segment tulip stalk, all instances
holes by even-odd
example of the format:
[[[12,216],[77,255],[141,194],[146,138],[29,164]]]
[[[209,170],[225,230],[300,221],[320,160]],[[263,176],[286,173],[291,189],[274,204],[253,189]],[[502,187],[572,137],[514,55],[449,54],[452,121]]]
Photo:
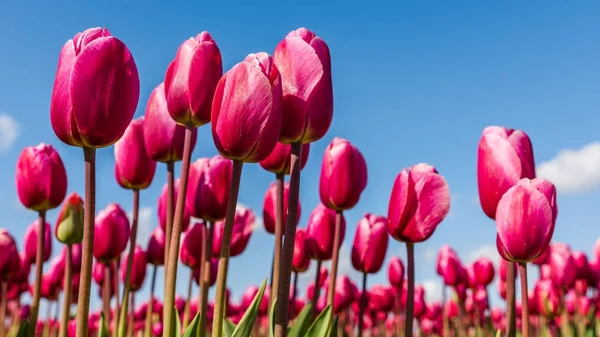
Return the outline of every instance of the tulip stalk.
[[[322,262],[321,260],[317,260],[317,264],[314,287],[312,302],[313,305],[311,309],[312,313],[311,315],[312,319],[316,318],[316,305],[318,301],[320,294],[320,287],[319,287]]]
[[[95,187],[96,180],[95,175],[95,170],[96,152],[95,148],[83,148],[85,164],[85,188],[84,211],[84,229],[82,251],[82,260],[76,322],[77,326],[76,333],[76,337],[86,337],[88,333],[88,320],[90,301],[90,296],[92,272],[92,264],[94,237],[95,211],[95,198],[96,194]]]
[[[112,283],[115,287],[114,291],[114,295],[116,303],[115,310],[115,315],[113,323],[113,328],[111,336],[117,337],[118,328],[119,326],[120,318],[119,314],[121,306],[119,294],[119,280],[118,273],[120,262],[120,256],[114,263],[114,272],[111,272]]]
[[[292,300],[292,304],[289,310],[289,320],[293,319],[295,314],[295,307],[297,295],[298,283],[298,274],[297,272],[293,272],[293,285]]]
[[[447,314],[446,309],[446,304],[447,298],[446,300],[447,292],[446,285],[443,279],[442,280],[442,313],[441,311],[442,317],[442,328],[443,336],[449,336],[449,323]]]
[[[0,337],[4,337],[6,336],[5,329],[5,322],[7,306],[8,299],[7,298],[7,287],[8,287],[6,278],[3,278],[2,282],[1,283],[1,288],[0,309]]]
[[[39,211],[39,220],[37,238],[36,266],[35,273],[35,281],[30,322],[34,322],[29,326],[28,333],[28,337],[33,337],[35,333],[35,322],[37,322],[40,300],[41,285],[42,281],[44,247],[45,235],[46,212],[46,210]]]
[[[197,336],[200,337],[206,337],[207,328],[208,293],[210,287],[211,275],[211,263],[214,228],[214,223],[211,221],[207,221],[207,227],[209,228],[204,227],[204,231],[208,230],[208,235],[202,235],[205,239],[202,255],[202,265],[200,269],[200,293],[199,302],[200,306],[199,311],[200,321]]]
[[[515,286],[515,272],[514,263],[507,261],[506,266],[506,274],[507,278],[506,283],[506,301],[507,307],[506,312],[507,326],[506,337],[516,337],[516,309]]]
[[[182,330],[186,329],[190,319],[190,305],[192,289],[192,284],[194,271],[190,268],[190,274],[188,282],[187,293],[186,301],[184,311],[184,316],[182,324]],[[201,269],[200,274],[202,271]]]
[[[526,263],[519,263],[519,269],[521,281],[521,292],[522,314],[522,337],[529,337],[530,328],[529,327],[529,306],[528,293],[527,274],[527,270]]]
[[[111,293],[110,295],[111,289],[111,277],[110,264],[105,265],[104,273],[102,290],[103,312],[105,320],[107,327],[111,326],[110,325],[110,309]]]
[[[171,235],[173,226],[174,210],[174,169],[174,162],[170,160],[167,164],[167,212],[165,230],[165,257],[164,261],[165,279],[164,286],[165,284],[165,292],[167,291],[166,287],[167,283],[167,269],[168,257],[170,246]]]
[[[130,285],[133,261],[136,243],[138,223],[139,213],[139,190],[135,189],[133,192],[133,212],[130,236],[129,251],[128,255],[124,285],[124,289],[122,301],[123,305],[120,309],[118,331],[118,336],[121,337],[125,336],[127,325],[127,317],[130,291]],[[118,298],[118,290],[116,295]]]
[[[223,334],[223,322],[225,314],[226,290],[227,273],[232,235],[233,225],[238,198],[240,181],[242,172],[243,162],[238,160],[233,160],[233,166],[231,183],[224,227],[220,254],[218,268],[216,289],[212,332],[211,336],[216,337],[221,337]]]
[[[367,278],[367,273],[363,273],[362,286],[362,291],[360,299],[359,307],[358,324],[358,337],[362,337],[363,332],[364,328],[364,315],[366,303]]]
[[[337,276],[338,265],[339,259],[339,251],[341,243],[342,235],[342,229],[343,215],[342,211],[337,211],[336,214],[335,227],[333,248],[333,252],[331,269],[329,279],[329,286],[328,299],[327,303],[333,307],[335,295],[335,287]]]
[[[53,302],[49,300],[48,300],[46,312],[46,319],[44,322],[42,336],[49,336],[50,332],[50,322],[52,314],[52,306]]]
[[[70,315],[71,293],[72,271],[72,245],[66,245],[66,253],[65,270],[63,292],[63,306],[62,310],[61,323],[59,329],[59,337],[67,337],[67,326],[69,321]]]
[[[275,224],[275,238],[273,260],[271,282],[272,282],[269,303],[270,308],[278,293],[279,285],[280,266],[283,234],[284,210],[284,173],[276,173],[276,191]]]
[[[279,275],[277,298],[279,299],[276,304],[274,337],[283,337],[287,336],[289,293],[293,255],[295,243],[296,225],[300,187],[301,158],[302,152],[302,144],[298,142],[291,144],[290,171],[290,175],[288,197],[288,210],[285,231],[285,239],[283,245]],[[283,200],[279,194],[277,198]]]
[[[154,265],[152,274],[150,290],[149,301],[147,308],[146,317],[146,321],[145,325],[144,336],[149,336],[151,335],[152,323],[154,296],[156,277],[157,271],[157,267],[158,266]]]
[[[406,243],[407,251],[407,275],[408,279],[407,286],[407,292],[405,320],[405,337],[412,337],[413,333],[413,327],[414,305],[414,284],[415,280],[414,271],[414,243]]]

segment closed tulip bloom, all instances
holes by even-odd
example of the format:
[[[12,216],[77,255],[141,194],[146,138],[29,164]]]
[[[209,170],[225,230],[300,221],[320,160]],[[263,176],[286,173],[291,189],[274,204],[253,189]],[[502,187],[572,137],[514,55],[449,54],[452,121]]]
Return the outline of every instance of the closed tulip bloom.
[[[189,236],[186,234],[183,239],[181,244],[180,251],[180,259],[182,263],[186,266],[191,269],[195,269],[200,268],[201,263],[201,259],[200,255],[193,252],[188,249],[189,246],[193,246],[193,244],[188,244],[188,241],[192,240],[192,236]]]
[[[67,188],[67,179],[65,167],[57,151],[51,145],[43,144],[33,147],[26,147],[21,153],[17,161],[15,178],[17,191],[21,203],[27,208],[36,211],[44,211],[58,207],[65,197]]]
[[[493,281],[495,274],[493,263],[487,258],[483,257],[478,259],[472,264],[473,268],[475,280],[477,285],[483,286],[487,286]]]
[[[347,308],[352,304],[354,298],[354,294],[352,286],[352,282],[347,276],[342,274],[336,278],[335,291],[333,306],[333,311],[337,314],[341,312]],[[329,285],[326,285],[327,289],[329,289]]]
[[[477,167],[479,195],[483,211],[490,219],[495,219],[497,206],[502,196],[522,178],[535,178],[535,168],[533,150],[529,137],[523,131],[494,126],[485,128],[479,143]]]
[[[231,183],[232,169],[232,162],[219,155],[209,158],[201,158],[192,163],[190,169],[186,200],[186,207],[192,216],[209,221],[214,221],[224,219],[229,198],[229,191]]]
[[[447,183],[434,167],[427,164],[418,164],[408,169],[402,170],[396,179],[393,186],[388,209],[388,230],[391,236],[400,241],[410,243],[422,242],[428,239],[448,213],[450,208],[450,193]]]
[[[397,288],[402,288],[404,281],[404,274],[405,270],[404,265],[402,261],[399,257],[393,256],[390,260],[388,267],[388,279],[391,285]]]
[[[443,245],[438,254],[436,266],[437,272],[443,279],[445,285],[450,286],[455,286],[461,283],[462,279],[462,266],[461,262],[456,253],[449,245]]]
[[[265,194],[263,204],[263,221],[265,229],[268,233],[275,234],[276,212],[277,188],[275,183],[271,183],[268,189]],[[284,196],[283,201],[284,219],[287,219],[288,202],[289,188],[289,183],[286,182],[284,185]],[[301,205],[298,199],[298,205],[296,222],[295,227],[301,216]]]
[[[574,251],[572,254],[575,263],[577,279],[586,279],[588,275],[590,272],[590,268],[589,263],[587,257],[583,251]]]
[[[186,249],[188,253],[193,256],[194,260],[201,261],[202,257],[203,246],[205,241],[204,235],[205,227],[203,223],[195,223],[187,232],[183,241],[182,245],[182,249]]]
[[[56,221],[55,233],[56,239],[62,243],[71,245],[77,243],[81,243],[83,239],[84,217],[83,201],[77,193],[73,192],[68,196],[63,205]]]
[[[27,229],[24,236],[24,247],[25,257],[26,261],[30,264],[34,264],[36,261],[37,248],[39,225],[39,219],[36,219]],[[52,233],[50,225],[46,221],[44,228],[44,251],[42,255],[43,262],[48,261],[51,255],[52,249]]]
[[[530,180],[525,178],[509,189],[500,200],[496,216],[496,221],[498,236],[501,241],[510,260],[518,262],[530,262],[539,256],[551,240],[557,215],[556,192],[554,185],[550,182],[541,178]]]
[[[273,150],[269,155],[269,156],[259,162],[262,168],[268,171],[272,172],[276,174],[283,174],[290,175],[291,148],[291,144],[284,144],[278,142]],[[301,162],[300,167],[302,171],[307,162],[310,150],[310,143],[302,144]]]
[[[310,258],[307,253],[306,244],[306,230],[299,228],[296,229],[295,243],[292,262],[292,270],[297,273],[302,273],[309,269],[308,268],[310,264]]]
[[[210,122],[212,101],[215,89],[223,72],[221,55],[216,43],[208,32],[204,31],[193,38],[188,39],[180,46],[174,59],[167,69],[164,82],[167,105],[171,116],[178,124],[198,127]]]
[[[534,260],[531,262],[536,265],[541,266],[548,263],[549,259],[550,250],[549,247],[551,246],[547,245],[546,246],[542,251],[538,257]]]
[[[356,231],[352,247],[351,260],[354,268],[359,271],[370,274],[377,273],[380,269],[384,261],[388,243],[388,235],[386,225],[386,220],[384,217],[375,215],[368,212],[358,223],[356,227]]]
[[[146,151],[144,135],[145,123],[143,117],[133,120],[127,128],[122,138],[114,144],[115,164],[115,173],[116,179],[120,186],[127,189],[138,190],[149,188],[154,176],[156,167],[156,162],[149,157]]]
[[[71,257],[72,269],[73,273],[80,273],[82,261],[82,244],[77,243],[79,244],[74,244],[70,246],[71,252]],[[66,251],[70,247],[65,245],[61,251],[61,254],[65,260],[66,262]]]
[[[392,310],[394,302],[394,298],[390,288],[384,285],[376,284],[369,289],[369,298],[368,307],[372,310],[377,311],[388,312]]]
[[[146,274],[146,268],[147,262],[146,253],[140,246],[136,245],[134,252],[130,282],[130,289],[133,291],[137,291],[142,287]],[[127,253],[122,260],[121,267],[121,276],[123,283],[125,280],[128,257]]]
[[[0,254],[0,277],[4,279],[12,276],[13,274],[18,273],[22,266],[22,262],[18,252],[16,242],[10,233],[5,229],[0,229],[0,250],[3,254]],[[28,265],[27,261],[23,261]]]
[[[268,157],[274,148],[280,136],[282,121],[282,96],[281,78],[271,56],[265,53],[249,54],[244,61],[236,65],[225,74],[219,82],[214,97],[211,117],[213,138],[217,148],[224,157],[247,162],[258,162]]]
[[[99,212],[95,219],[95,225],[93,255],[99,261],[105,263],[111,262],[117,259],[125,249],[129,240],[130,230],[129,220],[123,209],[117,203],[113,203],[108,205],[105,209]]]
[[[152,233],[149,239],[147,250],[147,262],[156,266],[164,265],[164,256],[165,246],[166,240],[164,231],[158,226]]]
[[[570,252],[564,249],[554,249],[553,245],[549,262],[552,271],[551,276],[551,280],[555,287],[565,290],[571,288],[575,281],[577,275],[577,271],[575,266],[575,262]]]
[[[18,260],[18,271],[10,276],[11,283],[27,283],[29,276],[31,268],[31,264],[26,261],[24,253],[18,253],[16,260],[10,251],[11,249],[10,247],[6,247],[6,251],[8,252],[7,258],[13,260],[13,262]],[[10,246],[9,239],[6,243]],[[1,229],[0,231],[0,236],[3,234]],[[1,236],[0,240],[2,240]],[[0,247],[0,248],[5,249],[1,247]]]
[[[306,231],[307,237],[307,250],[311,259],[323,261],[330,260],[333,254],[333,245],[335,230],[335,222],[336,212],[333,210],[326,207],[322,204],[319,204],[312,212],[309,217],[308,224]],[[340,246],[345,236],[345,231],[346,225],[345,218],[343,218],[340,242]]]
[[[114,144],[124,133],[136,110],[139,98],[140,85],[136,64],[128,48],[118,39],[112,36],[106,28],[92,28],[76,35],[64,45],[60,53],[50,109],[50,116],[53,129],[58,138],[65,143],[71,146],[101,148]]]
[[[561,300],[560,290],[553,286],[552,282],[549,280],[538,280],[535,284],[533,295],[535,305],[540,313],[541,314],[546,317],[553,317],[559,315],[561,310],[560,304]]]
[[[233,232],[230,249],[230,256],[233,257],[237,256],[243,253],[248,243],[254,228],[256,218],[252,210],[242,206],[238,206],[236,210],[233,226]],[[224,231],[224,220],[215,222],[214,226],[213,247],[213,256],[220,256],[222,238]]]
[[[116,268],[115,264],[111,263],[109,267],[104,263],[103,263],[96,261],[94,264],[92,272],[92,277],[94,281],[97,285],[101,287],[104,283],[104,279],[106,268],[110,268],[110,271],[111,275],[115,275],[111,273],[116,272]]]
[[[274,55],[275,62],[281,73],[283,85],[283,103],[285,111],[281,136],[281,140],[286,143],[298,142],[309,143],[319,140],[326,134],[331,124],[333,115],[333,95],[330,54],[327,44],[319,37],[305,28],[300,28],[291,32],[277,45]]]
[[[157,210],[160,228],[161,226],[162,231],[166,230],[167,214],[168,190],[168,186],[169,185],[165,184],[159,197]],[[187,207],[184,207],[183,215],[182,228],[182,232],[185,232],[189,226],[191,218],[190,213]],[[174,200],[177,200],[178,196],[179,186],[179,178],[174,180]]]
[[[210,268],[211,268],[210,277],[209,287],[210,287],[214,286],[216,282],[218,269],[218,265],[219,261],[218,258],[211,258],[210,263],[211,261]],[[200,269],[199,267],[193,270],[193,277],[196,282],[196,284],[200,286],[200,280],[201,282],[200,275]]]
[[[319,191],[321,202],[327,207],[338,210],[345,210],[353,208],[359,201],[360,196],[367,184],[367,167],[365,159],[358,149],[345,139],[335,137],[325,150],[323,157],[319,185]]]
[[[50,287],[54,289],[58,289],[62,288],[63,284],[66,265],[65,255],[56,255],[52,260],[50,264],[50,268],[48,270],[46,280],[50,283]]]

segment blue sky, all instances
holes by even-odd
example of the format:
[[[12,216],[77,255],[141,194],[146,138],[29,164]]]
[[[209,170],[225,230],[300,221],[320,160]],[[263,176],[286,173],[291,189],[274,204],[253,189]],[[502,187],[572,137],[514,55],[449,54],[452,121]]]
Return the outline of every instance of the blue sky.
[[[494,256],[495,225],[483,215],[477,200],[476,171],[476,149],[482,129],[490,124],[524,129],[532,139],[539,173],[553,180],[559,188],[559,216],[554,238],[589,252],[600,233],[600,218],[597,211],[600,181],[600,141],[598,133],[600,101],[600,57],[598,3],[532,2],[391,2],[332,2],[325,4],[317,1],[289,2],[261,1],[220,4],[213,2],[178,2],[176,6],[161,2],[39,2],[35,6],[13,1],[0,4],[0,129],[0,215],[0,227],[7,227],[21,242],[25,229],[36,216],[19,205],[14,186],[15,160],[23,147],[44,142],[56,146],[68,169],[70,190],[83,194],[82,150],[62,144],[55,136],[49,123],[49,105],[59,50],[75,34],[90,27],[104,26],[129,46],[140,72],[141,95],[136,116],[142,116],[150,91],[163,80],[165,69],[182,41],[204,30],[210,31],[221,50],[226,70],[250,53],[264,51],[271,53],[278,42],[291,30],[305,26],[326,40],[331,50],[335,97],[334,123],[326,137],[312,146],[310,157],[302,176],[301,200],[304,212],[299,225],[305,226],[309,211],[318,204],[318,180],[323,149],[336,136],[347,138],[363,152],[369,167],[369,182],[357,207],[347,213],[348,226],[341,269],[353,276],[348,254],[357,221],[366,211],[385,215],[392,182],[400,169],[423,161],[434,165],[448,181],[452,196],[451,213],[428,241],[416,246],[416,276],[434,294],[440,293],[434,267],[436,252],[443,243],[450,243],[467,262],[480,254]],[[236,296],[248,285],[260,283],[270,272],[272,237],[257,229],[244,255],[231,261],[230,286]],[[120,189],[114,178],[114,157],[112,147],[98,151],[97,210],[115,201],[131,209],[131,192]],[[273,176],[256,165],[245,165],[239,200],[261,214],[262,198]],[[156,202],[165,179],[165,165],[159,165],[153,185],[141,195],[143,233],[149,233],[156,224]],[[193,158],[216,155],[209,126],[201,127]],[[405,255],[403,245],[391,240],[388,255]],[[187,271],[181,271],[177,291],[183,293],[187,283]],[[369,279],[371,284],[386,282],[385,270]],[[48,214],[53,223],[57,213],[56,209]],[[141,298],[146,298],[147,286],[143,288]],[[159,275],[158,290],[163,286]]]

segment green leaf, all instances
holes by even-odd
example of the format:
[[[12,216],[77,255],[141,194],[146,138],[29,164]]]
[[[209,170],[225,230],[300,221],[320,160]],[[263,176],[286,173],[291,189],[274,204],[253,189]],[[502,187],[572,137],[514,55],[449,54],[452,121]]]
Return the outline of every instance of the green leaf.
[[[246,311],[235,329],[231,337],[250,337],[255,320],[258,314],[259,308],[262,301],[264,292],[266,287],[266,278],[263,282],[259,291]]]
[[[26,337],[29,324],[29,321],[27,320],[22,320],[18,330],[16,337]]]
[[[323,311],[316,319],[307,332],[305,336],[308,337],[327,337],[332,323],[332,310],[329,304]]]
[[[338,326],[339,316],[335,316],[333,323],[331,327],[331,331],[330,332],[329,337],[337,337],[338,335]]]
[[[235,324],[228,319],[224,319],[223,324],[223,336],[226,337],[231,337],[236,327]]]
[[[200,323],[199,314],[197,314],[190,324],[188,326],[185,331],[183,335],[183,337],[197,337],[195,336],[199,333],[199,329]]]
[[[308,302],[304,307],[297,317],[294,325],[289,329],[288,333],[288,337],[303,337],[310,326],[312,321],[311,314],[313,306],[312,302]]]
[[[274,298],[270,311],[269,318],[269,325],[268,323],[269,331],[269,337],[274,337],[275,319],[275,312],[277,300],[277,298]]]
[[[495,337],[501,337],[502,333],[503,332],[499,329],[500,330],[497,330]]]
[[[181,335],[181,323],[179,315],[176,307],[174,305],[172,313],[171,314],[171,323],[174,328],[174,336],[170,336],[173,337],[180,337]]]
[[[98,337],[108,337],[110,336],[105,320],[104,314],[101,314],[99,330]]]

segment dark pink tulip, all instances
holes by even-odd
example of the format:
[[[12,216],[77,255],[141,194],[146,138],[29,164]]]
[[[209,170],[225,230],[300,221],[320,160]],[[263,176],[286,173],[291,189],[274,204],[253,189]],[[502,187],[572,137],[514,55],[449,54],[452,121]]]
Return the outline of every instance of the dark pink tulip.
[[[319,204],[310,214],[306,231],[307,237],[307,249],[309,256],[313,259],[323,261],[332,259],[335,227],[335,222],[336,212],[333,210],[326,207],[322,204]],[[340,246],[344,238],[346,225],[345,218],[343,218],[342,225],[342,234],[340,240]]]
[[[333,306],[333,311],[337,314],[341,312],[352,304],[354,298],[354,294],[352,286],[352,282],[347,276],[342,274],[336,278],[335,290]],[[327,292],[329,288],[328,281],[326,285]]]
[[[450,195],[447,183],[434,167],[427,164],[419,164],[407,169],[402,170],[396,179],[393,186],[388,209],[388,230],[391,236],[400,241],[411,243],[426,241],[433,233],[435,229],[448,214],[450,207]]]
[[[277,192],[276,183],[271,183],[268,189],[265,194],[263,204],[263,220],[265,229],[268,233],[275,234],[275,226],[276,218],[275,214],[276,208]],[[287,219],[288,201],[289,187],[289,183],[286,182],[284,185],[284,219]],[[301,214],[301,205],[299,200],[297,214],[296,225],[300,218]]]
[[[297,227],[296,231],[294,251],[293,255],[292,264],[292,270],[297,273],[301,273],[305,272],[308,268],[310,264],[310,258],[307,252],[306,245],[307,235],[305,230]]]
[[[200,267],[201,261],[200,256],[194,252],[193,254],[187,247],[190,246],[187,241],[191,239],[191,236],[185,235],[182,242],[180,249],[180,259],[182,263],[186,266],[191,269],[196,269]]]
[[[186,254],[191,255],[192,260],[198,263],[197,266],[194,262],[194,268],[200,267],[200,264],[202,260],[202,256],[203,248],[205,241],[204,235],[205,227],[203,223],[196,223],[186,232],[185,236],[181,245],[181,250],[187,250]],[[183,251],[181,254],[184,255]]]
[[[149,188],[154,176],[156,167],[156,162],[149,157],[146,151],[144,138],[145,122],[143,117],[131,121],[121,139],[115,143],[114,147],[115,161],[115,177],[120,186],[127,189],[138,190]]]
[[[233,257],[240,255],[245,249],[252,234],[255,223],[255,216],[252,210],[242,206],[238,206],[236,210],[233,227],[233,233],[230,250],[230,256]],[[215,223],[213,242],[213,256],[219,256],[221,248],[222,237],[224,230],[224,219]]]
[[[549,259],[550,250],[549,245],[546,245],[546,246],[542,251],[540,254],[532,263],[536,265],[541,266],[548,263]]]
[[[353,208],[358,202],[361,194],[366,187],[368,178],[366,161],[360,151],[348,141],[344,139],[335,137],[325,150],[323,157],[319,185],[319,191],[321,202],[329,208],[339,210],[347,210]]]
[[[420,319],[419,324],[420,330],[422,334],[427,335],[432,334],[434,331],[434,325],[433,321],[427,318],[425,318],[421,320]]]
[[[99,212],[95,220],[95,225],[93,255],[98,261],[106,263],[111,262],[117,259],[125,249],[129,240],[130,230],[129,220],[123,209],[116,202],[108,205],[105,209]]]
[[[551,247],[550,262],[549,261],[552,271],[551,278],[554,286],[564,290],[571,288],[575,281],[577,275],[577,271],[575,266],[575,262],[570,252],[567,247],[552,245]]]
[[[50,145],[43,143],[37,146],[24,148],[17,161],[15,178],[17,191],[20,201],[26,208],[38,211],[43,211],[55,208],[60,205],[65,197],[67,188],[67,179],[65,167],[57,151]]]
[[[393,256],[390,260],[388,267],[388,279],[391,285],[397,288],[401,288],[403,286],[405,269],[402,261],[399,257]]]
[[[178,295],[177,294],[175,301],[175,305],[176,309],[179,314],[182,314],[185,308],[186,302],[186,301],[182,296]]]
[[[149,239],[147,250],[147,257],[148,263],[158,266],[164,264],[164,256],[165,246],[166,240],[164,231],[158,226],[152,233]]]
[[[290,144],[284,144],[278,142],[273,150],[269,156],[262,160],[260,162],[261,167],[266,170],[277,174],[280,173],[288,175],[290,174],[291,146]],[[303,169],[307,162],[310,150],[310,143],[302,144],[301,163],[301,169]]]
[[[583,251],[575,251],[571,254],[574,260],[575,264],[577,279],[586,279],[588,275],[590,272],[590,268],[589,263],[587,257]]]
[[[26,261],[26,258],[24,253],[17,254],[17,258],[15,259],[12,252],[11,251],[12,248],[8,247],[0,246],[2,252],[7,252],[6,258],[13,259],[18,262],[18,271],[10,276],[11,284],[26,283],[28,282],[28,280],[31,268],[31,264]],[[2,230],[0,230],[0,240],[3,240],[2,234]],[[7,240],[7,244],[10,246],[9,240]],[[0,264],[2,264],[2,261],[0,261]],[[2,268],[0,265],[0,271]]]
[[[201,158],[192,163],[190,169],[186,200],[186,208],[192,216],[209,221],[213,221],[220,220],[225,218],[227,205],[229,198],[229,191],[231,183],[232,169],[232,162],[219,155],[209,158]]]
[[[414,310],[414,317],[418,319],[419,319],[426,313],[426,309],[427,307],[425,301],[425,291],[422,285],[415,285]]]
[[[211,278],[209,284],[210,287],[214,286],[216,282],[218,269],[218,265],[219,261],[218,258],[211,258],[211,272],[210,274]],[[201,269],[198,268],[194,269],[194,276],[193,276],[198,286],[199,284],[200,286],[200,270]]]
[[[70,246],[71,252],[71,257],[72,269],[73,273],[79,273],[81,269],[82,259],[82,244],[74,244]],[[61,251],[61,255],[62,255],[65,260],[66,258],[66,250],[69,249],[68,246],[65,245]]]
[[[487,286],[493,281],[495,274],[493,263],[487,258],[481,257],[472,264],[475,278],[476,284],[482,286]]]
[[[331,125],[333,114],[333,95],[330,54],[327,44],[319,37],[304,27],[290,32],[277,46],[274,55],[275,63],[281,73],[283,86],[283,104],[285,111],[281,135],[281,140],[286,143],[298,142],[309,143],[317,141],[325,135]]]
[[[280,136],[283,115],[281,78],[271,56],[265,53],[249,54],[245,60],[231,68],[219,81],[214,97],[211,116],[213,139],[218,150],[226,158],[248,162],[258,162],[268,157],[274,148]],[[245,95],[239,95],[242,91]]]
[[[24,247],[25,257],[26,261],[30,264],[34,264],[36,261],[37,248],[39,225],[39,219],[36,219],[27,229],[24,236]],[[46,222],[44,226],[44,251],[42,257],[44,263],[49,260],[52,250],[52,231],[49,223]]]
[[[160,227],[161,227],[163,231],[166,229],[167,215],[168,190],[168,186],[169,185],[165,184],[159,197],[157,210]],[[184,207],[182,227],[182,232],[186,231],[190,223],[191,216],[187,207]],[[179,186],[179,178],[174,180],[174,200],[177,200],[178,196]]]
[[[561,309],[560,306],[561,297],[560,292],[557,288],[555,288],[550,280],[538,280],[535,285],[533,293],[534,302],[536,306],[540,313],[546,317],[553,317],[559,314]]]
[[[240,300],[239,308],[241,312],[245,312],[259,292],[259,288],[255,286],[249,286],[242,294]],[[266,312],[268,307],[268,297],[263,295],[263,299],[261,300],[260,307],[259,311]]]
[[[462,266],[461,262],[456,253],[449,245],[443,245],[438,254],[436,266],[437,272],[443,279],[445,284],[449,286],[455,286],[462,282]]]
[[[551,280],[552,270],[552,266],[551,268],[550,264],[544,264],[540,266],[540,279],[545,280]]]
[[[384,261],[388,243],[388,236],[385,217],[379,216],[368,213],[358,222],[352,248],[351,259],[354,268],[360,272],[373,274],[379,271]]]
[[[66,199],[57,218],[55,230],[55,235],[59,242],[71,245],[82,242],[83,238],[84,216],[84,212],[83,201],[77,193],[73,192]]]
[[[508,265],[505,259],[500,259],[499,264],[499,273],[498,271],[501,280],[504,281],[508,280],[507,279],[507,269]],[[516,268],[517,268],[515,264],[512,264],[513,268],[515,271],[515,277],[517,277]]]
[[[522,131],[495,126],[491,126],[484,129],[478,148],[478,161],[477,165],[479,196],[484,213],[493,220],[496,216],[496,211],[498,203],[505,192],[523,178],[535,179],[535,171],[533,151],[529,137]]]
[[[122,136],[133,117],[138,104],[140,87],[137,67],[129,50],[121,41],[114,37],[104,28],[92,28],[76,35],[64,45],[60,53],[50,109],[50,116],[53,129],[58,138],[66,144],[79,147],[105,147],[113,144]]]
[[[92,277],[95,283],[100,287],[102,287],[104,283],[104,279],[105,273],[107,266],[105,263],[103,263],[96,261],[94,264],[92,272]],[[116,272],[116,267],[114,263],[111,263],[109,267],[110,269],[111,275]]]
[[[4,279],[8,278],[15,274],[19,272],[22,266],[22,261],[17,250],[16,242],[10,233],[5,229],[0,229],[0,250],[3,254],[0,254],[0,276]],[[28,265],[27,261],[23,261]]]
[[[51,262],[46,277],[45,281],[49,284],[50,288],[55,289],[61,289],[64,284],[64,278],[66,263],[66,256],[61,254],[54,257]]]
[[[140,246],[136,246],[134,250],[134,255],[133,259],[131,276],[130,281],[130,289],[133,291],[137,291],[142,287],[146,274],[146,268],[147,262],[146,253]],[[122,260],[121,267],[121,277],[124,283],[125,279],[127,266],[128,257],[127,253]]]
[[[223,73],[221,55],[216,43],[208,32],[203,31],[194,38],[188,39],[180,46],[174,59],[167,69],[164,82],[166,99],[169,113],[178,124],[198,127],[210,122],[212,101],[216,86]]]
[[[376,284],[369,289],[369,297],[368,306],[371,310],[384,312],[388,312],[393,309],[394,299],[390,288],[384,285]]]

